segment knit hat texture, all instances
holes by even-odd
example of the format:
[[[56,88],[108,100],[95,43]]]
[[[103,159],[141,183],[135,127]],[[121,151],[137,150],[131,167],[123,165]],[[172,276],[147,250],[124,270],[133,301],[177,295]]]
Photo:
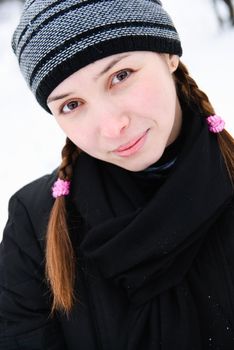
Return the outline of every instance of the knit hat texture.
[[[41,105],[45,109],[50,113],[47,104],[47,99],[54,88],[70,75],[79,69],[99,59],[119,53],[140,50],[182,55],[182,50],[180,40],[172,21],[159,0],[29,0],[25,2],[19,24],[13,34],[12,46],[19,62],[20,68],[27,83]]]

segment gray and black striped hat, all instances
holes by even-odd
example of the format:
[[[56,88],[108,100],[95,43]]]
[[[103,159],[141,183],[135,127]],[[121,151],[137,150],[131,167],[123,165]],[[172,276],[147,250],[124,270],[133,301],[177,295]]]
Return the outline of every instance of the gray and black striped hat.
[[[57,85],[74,72],[90,63],[102,58],[115,54],[130,51],[142,50],[160,52],[181,55],[182,51],[180,39],[171,19],[163,8],[160,0],[27,0],[23,9],[20,22],[13,35],[12,44],[13,49],[18,59],[21,71],[27,83],[41,105],[49,112],[46,101],[49,95]]]

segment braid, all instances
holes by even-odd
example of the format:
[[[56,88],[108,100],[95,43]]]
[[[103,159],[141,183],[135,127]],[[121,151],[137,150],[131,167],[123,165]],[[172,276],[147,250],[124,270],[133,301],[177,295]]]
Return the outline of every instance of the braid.
[[[52,312],[56,310],[56,309],[65,311],[68,315],[69,310],[71,309],[74,302],[75,262],[75,257],[71,241],[69,235],[67,224],[66,205],[64,196],[56,198],[56,199],[52,208],[48,225],[46,248],[46,276],[52,290],[53,298]],[[58,171],[58,175],[60,179],[69,180],[72,178],[73,166],[79,154],[78,148],[67,138],[66,143],[62,151],[62,162]]]
[[[76,145],[68,138],[66,139],[66,143],[61,153],[62,157],[62,162],[59,168],[58,176],[60,179],[67,180],[71,180],[73,171],[73,165],[76,161],[77,158],[79,154],[79,151]]]
[[[209,100],[206,94],[201,90],[199,88],[195,81],[191,77],[185,65],[180,61],[179,65],[177,69],[174,74],[178,97],[182,101],[188,106],[193,107],[199,110],[200,114],[206,117],[216,114],[215,113],[214,109]],[[234,145],[234,139],[225,129],[217,135],[220,148],[232,183],[234,179],[234,151],[233,153]]]
[[[188,71],[185,65],[180,61],[179,66],[176,72],[175,73],[175,77],[177,88],[177,93],[178,95],[186,104],[191,106],[191,104],[197,106],[195,107],[199,109],[199,112],[205,116],[212,115],[210,114],[215,114],[214,109],[209,100],[206,94],[201,90],[199,88],[194,79],[190,76]]]

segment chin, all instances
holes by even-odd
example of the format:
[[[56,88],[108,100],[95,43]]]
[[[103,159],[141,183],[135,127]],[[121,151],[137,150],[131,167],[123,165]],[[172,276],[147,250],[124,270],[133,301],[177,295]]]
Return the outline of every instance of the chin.
[[[138,155],[127,157],[123,159],[117,159],[119,160],[113,159],[109,160],[109,162],[124,169],[129,171],[136,172],[142,171],[149,167],[153,164],[157,162],[162,156],[164,152],[166,146],[161,146],[156,152],[152,149],[156,149],[158,145],[154,145],[155,147],[150,146],[152,147],[151,148],[150,152],[147,152],[147,150],[144,151],[138,154]]]

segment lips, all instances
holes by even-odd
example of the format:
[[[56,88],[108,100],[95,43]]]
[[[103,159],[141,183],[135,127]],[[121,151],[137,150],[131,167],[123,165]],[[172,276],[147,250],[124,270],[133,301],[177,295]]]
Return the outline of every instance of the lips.
[[[122,145],[113,151],[119,155],[126,156],[130,155],[134,153],[143,146],[144,142],[146,138],[146,133],[147,135],[148,130],[147,130],[139,136],[135,138],[129,142],[125,144]]]

